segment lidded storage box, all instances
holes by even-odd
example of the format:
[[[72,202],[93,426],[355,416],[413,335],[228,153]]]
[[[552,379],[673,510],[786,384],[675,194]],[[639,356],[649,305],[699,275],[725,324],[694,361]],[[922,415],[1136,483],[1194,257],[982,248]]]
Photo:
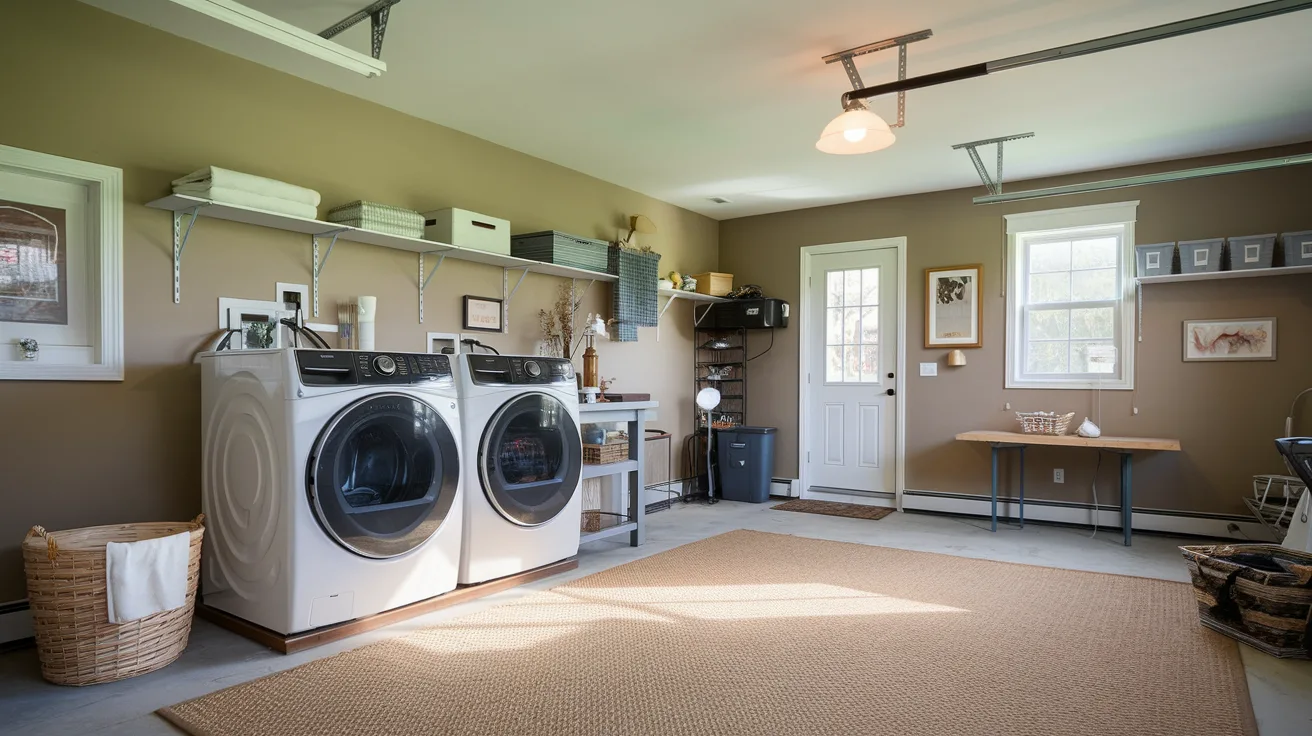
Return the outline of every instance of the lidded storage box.
[[[543,231],[516,235],[511,238],[511,253],[514,257],[599,272],[606,272],[608,268],[608,256],[609,242],[581,237],[557,231]]]
[[[729,429],[720,429],[716,434],[721,496],[726,500],[759,503],[768,501],[774,462],[774,448],[776,428],[740,426]]]
[[[1141,245],[1136,246],[1137,266],[1136,275],[1142,277],[1175,274],[1174,265],[1175,243]]]
[[[1194,273],[1217,272],[1221,270],[1221,261],[1224,239],[1217,238],[1208,240],[1182,241],[1178,243],[1180,266],[1180,272],[1184,274]]]
[[[510,255],[510,223],[506,220],[456,208],[449,208],[422,213],[425,219],[424,238],[436,242],[505,255]]]
[[[1228,239],[1228,246],[1230,258],[1230,271],[1269,268],[1273,266],[1276,238],[1275,234],[1234,237]]]
[[[733,284],[734,278],[733,274],[710,272],[693,275],[696,285],[697,293],[713,296],[722,297],[726,296],[733,291]]]

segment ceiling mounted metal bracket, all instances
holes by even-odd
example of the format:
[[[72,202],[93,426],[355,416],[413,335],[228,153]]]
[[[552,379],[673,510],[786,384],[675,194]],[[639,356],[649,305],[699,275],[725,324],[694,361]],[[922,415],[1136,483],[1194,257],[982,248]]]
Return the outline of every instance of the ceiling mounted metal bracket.
[[[898,70],[898,81],[905,81],[907,71],[907,44],[933,37],[932,30],[927,29],[918,32],[867,44],[823,57],[822,60],[827,64],[841,62],[855,91],[865,87],[854,61],[855,57],[896,47],[899,55]],[[905,93],[901,91],[898,95],[897,121],[889,124],[891,128],[905,127]],[[845,110],[866,106],[858,100],[849,101],[845,96],[844,101]]]
[[[1036,134],[1030,133],[1012,135],[963,143],[951,146],[953,150],[966,149],[976,170],[982,181],[991,194],[998,195],[1002,193],[1003,176],[1004,142],[1032,138]],[[997,157],[996,174],[991,176],[983,163],[978,152],[980,146],[997,145]]]
[[[402,0],[379,0],[341,20],[318,34],[321,38],[330,39],[368,18],[370,20],[371,30],[371,54],[374,59],[380,59],[391,7],[397,4]]]

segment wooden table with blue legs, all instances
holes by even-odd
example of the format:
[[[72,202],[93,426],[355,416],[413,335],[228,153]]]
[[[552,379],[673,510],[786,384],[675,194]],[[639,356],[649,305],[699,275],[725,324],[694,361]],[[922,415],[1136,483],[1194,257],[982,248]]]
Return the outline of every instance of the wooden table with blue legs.
[[[1134,452],[1158,451],[1179,452],[1181,448],[1179,440],[1151,438],[1115,437],[1086,438],[1075,435],[1049,435],[980,430],[957,434],[955,439],[960,441],[985,442],[991,445],[992,467],[991,499],[992,531],[997,532],[997,509],[999,489],[999,458],[1003,450],[1016,449],[1019,454],[1019,526],[1024,527],[1024,466],[1025,448],[1033,445],[1079,447],[1110,451],[1120,455],[1121,514],[1124,545],[1131,546],[1132,510],[1132,456]]]

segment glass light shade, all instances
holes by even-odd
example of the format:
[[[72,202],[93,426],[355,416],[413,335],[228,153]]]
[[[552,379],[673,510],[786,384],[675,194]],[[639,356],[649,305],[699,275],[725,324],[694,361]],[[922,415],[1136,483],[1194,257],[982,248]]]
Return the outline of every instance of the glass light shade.
[[[815,147],[822,152],[833,154],[855,154],[875,152],[891,146],[896,139],[889,126],[879,115],[862,108],[856,108],[843,112],[825,127]]]

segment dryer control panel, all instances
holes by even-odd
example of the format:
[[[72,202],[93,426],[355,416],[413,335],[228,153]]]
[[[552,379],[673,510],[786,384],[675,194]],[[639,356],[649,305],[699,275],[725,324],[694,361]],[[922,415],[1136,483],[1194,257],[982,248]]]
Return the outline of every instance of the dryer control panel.
[[[571,384],[575,382],[573,364],[565,359],[541,357],[503,356],[479,353],[467,355],[473,383],[480,385],[534,385]]]
[[[437,383],[451,384],[453,380],[449,356],[445,355],[362,351],[329,351],[296,350],[296,359],[302,383],[308,386],[425,384]]]

